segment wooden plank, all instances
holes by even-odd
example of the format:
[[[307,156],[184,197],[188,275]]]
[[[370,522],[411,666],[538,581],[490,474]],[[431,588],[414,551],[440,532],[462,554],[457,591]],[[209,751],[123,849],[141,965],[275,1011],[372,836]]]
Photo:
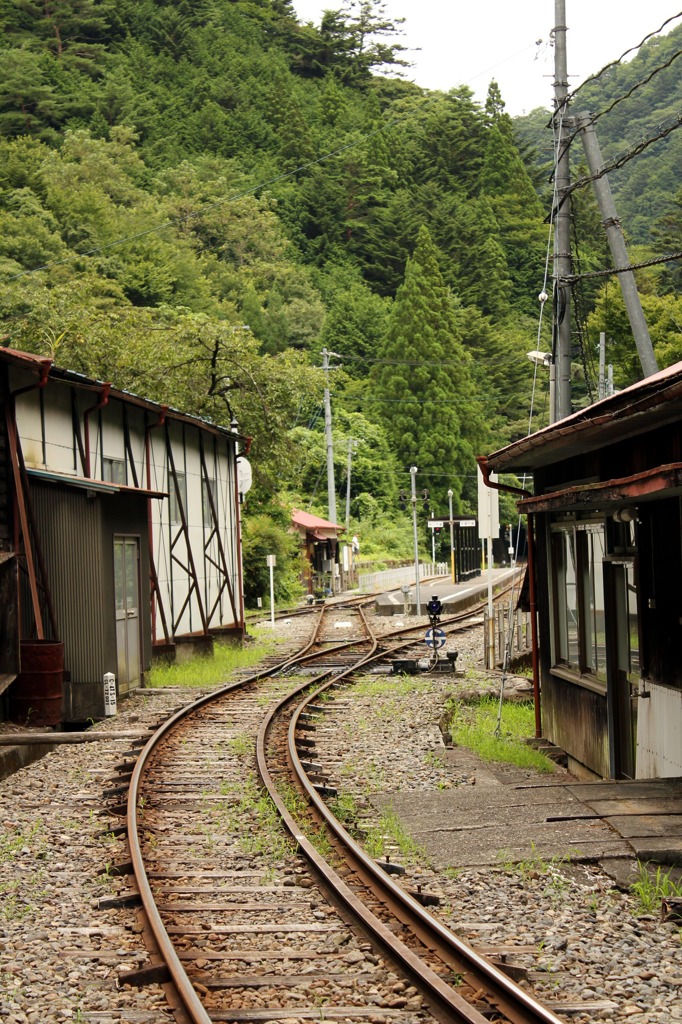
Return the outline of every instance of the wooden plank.
[[[264,924],[216,925],[209,922],[205,928],[166,927],[166,931],[170,934],[187,935],[201,935],[218,934],[222,935],[241,934],[311,933],[330,933],[339,930],[339,924],[302,923],[273,924]],[[271,912],[272,908],[263,908],[263,909]]]
[[[214,961],[242,960],[247,961],[270,960],[297,960],[330,959],[342,955],[338,953],[323,953],[307,950],[292,950],[288,949],[268,950],[261,950],[252,948],[225,952],[216,952],[199,949],[187,951],[180,951],[178,955],[181,961],[193,962],[202,960]]]
[[[318,1008],[302,1008],[299,1003],[288,1007],[266,1009],[211,1011],[211,1020],[217,1022],[240,1022],[286,1020],[291,1019],[322,1020],[339,1019],[361,1019],[374,1018],[381,1016],[388,1018],[402,1016],[404,1011],[373,1006],[368,1007],[358,1006],[332,1007],[327,1004]]]
[[[206,988],[216,990],[229,988],[288,987],[306,986],[315,980],[323,980],[335,983],[339,981],[356,984],[373,980],[373,976],[370,972],[352,975],[341,973],[318,972],[314,971],[306,974],[286,975],[239,975],[228,978],[207,979],[203,976],[200,983]],[[546,978],[546,972],[542,972],[541,977]]]
[[[147,730],[143,731],[139,730],[132,730],[71,732],[67,733],[57,732],[52,733],[34,732],[14,732],[0,733],[0,746],[58,744],[74,744],[90,742],[149,737],[151,733]]]
[[[157,909],[161,912],[170,914],[191,912],[192,913],[203,913],[207,912],[226,913],[238,911],[241,909],[240,905],[235,903],[186,903],[168,903],[167,904],[157,903]],[[280,904],[272,904],[266,907],[253,908],[258,910],[272,914],[272,912],[280,909]],[[291,905],[291,907],[304,905],[300,903]],[[285,908],[289,910],[289,905]]]
[[[545,1001],[544,1005],[555,1012],[568,1014],[587,1013],[591,1013],[605,1011],[614,1011],[619,1008],[619,1004],[610,1000],[592,1001],[584,1000],[575,1002]]]

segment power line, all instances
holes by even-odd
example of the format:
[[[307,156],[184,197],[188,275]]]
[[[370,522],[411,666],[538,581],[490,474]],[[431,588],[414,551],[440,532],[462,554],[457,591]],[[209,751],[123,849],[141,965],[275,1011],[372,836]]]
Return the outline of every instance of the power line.
[[[666,263],[682,259],[682,250],[662,256],[655,257],[645,261],[617,268],[612,268],[604,270],[587,272],[580,274],[568,276],[567,280],[569,283],[590,278],[606,277],[615,275]]]
[[[595,180],[599,179],[613,170],[619,169],[654,143],[668,136],[682,124],[682,111],[665,120],[655,135],[644,138],[607,163],[598,171],[575,180],[570,186],[563,190],[562,195],[558,208],[562,206],[571,193]]]
[[[630,54],[638,50],[651,38],[660,34],[665,26],[682,16],[682,10],[676,14],[666,19],[658,29],[649,33],[635,46],[631,47],[622,54],[619,58],[606,64],[601,70],[585,79],[575,90],[567,95],[566,102],[569,103],[578,93],[583,88],[589,83],[597,80],[610,69],[618,65]]]
[[[682,55],[682,48],[672,54],[667,61],[655,67],[643,78],[636,83],[625,93],[619,96],[608,106],[595,113],[590,112],[590,124],[594,124],[602,117],[609,113],[622,102],[628,99],[640,88],[646,85],[660,72],[670,67],[676,59]],[[565,140],[562,155],[568,150],[573,142],[579,134],[579,130],[577,129]]]

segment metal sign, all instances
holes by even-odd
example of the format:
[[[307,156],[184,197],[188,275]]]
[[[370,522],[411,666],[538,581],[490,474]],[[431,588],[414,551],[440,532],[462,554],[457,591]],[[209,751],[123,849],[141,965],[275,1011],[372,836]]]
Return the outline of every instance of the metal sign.
[[[429,520],[428,525],[430,529],[439,529],[444,527],[444,521],[440,520]]]
[[[267,566],[272,568],[276,566],[276,557],[273,553],[273,555],[266,555],[266,562]]]
[[[427,646],[433,649],[437,649],[443,647],[446,642],[446,635],[443,629],[434,627],[427,630],[425,636],[425,642]]]
[[[458,520],[454,520],[455,525],[462,527],[476,527],[476,519],[460,519]]]

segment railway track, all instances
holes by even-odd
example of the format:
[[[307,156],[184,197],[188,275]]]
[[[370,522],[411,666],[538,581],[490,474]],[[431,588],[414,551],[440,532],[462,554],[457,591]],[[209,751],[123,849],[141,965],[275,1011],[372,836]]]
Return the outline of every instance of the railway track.
[[[360,607],[319,609],[311,641],[297,655],[179,710],[151,737],[132,770],[127,809],[127,830],[131,864],[142,905],[144,935],[152,964],[122,977],[122,983],[140,984],[162,981],[178,1022],[303,1020],[394,1021],[404,1024],[431,1019],[478,1024],[491,1020],[513,1024],[559,1024],[559,1019],[436,920],[424,908],[424,894],[411,892],[363,851],[331,813],[326,801],[334,796],[315,757],[315,731],[326,701],[341,698],[357,670],[417,644],[414,626],[375,637]],[[475,609],[444,624],[459,629]]]

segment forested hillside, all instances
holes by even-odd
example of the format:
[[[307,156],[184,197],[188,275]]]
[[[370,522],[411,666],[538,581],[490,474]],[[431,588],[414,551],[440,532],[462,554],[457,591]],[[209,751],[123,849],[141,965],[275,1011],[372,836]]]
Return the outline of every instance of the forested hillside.
[[[206,416],[239,419],[241,430],[252,435],[258,485],[250,507],[271,509],[274,489],[323,512],[324,441],[318,412],[322,393],[321,350],[339,353],[332,375],[338,486],[342,494],[348,438],[359,441],[353,473],[353,516],[375,526],[394,507],[412,461],[442,511],[449,486],[462,509],[475,497],[475,454],[503,444],[527,431],[533,370],[525,352],[549,344],[547,323],[538,337],[538,295],[544,284],[548,241],[546,183],[528,144],[520,151],[495,82],[483,107],[465,89],[430,94],[397,75],[405,66],[399,26],[387,19],[381,0],[349,0],[316,26],[298,24],[289,0],[0,0],[0,328],[5,344],[52,354],[59,363]],[[582,194],[581,260],[588,267],[610,265],[593,202]],[[599,282],[584,290],[585,313],[605,320],[620,313]],[[680,206],[668,205],[657,237],[674,243],[679,234]],[[658,343],[674,354],[678,339],[663,325]],[[663,271],[650,279],[672,291],[673,274]],[[577,353],[577,373],[589,377],[590,359]],[[623,373],[632,373],[623,343]],[[673,193],[670,170],[662,187]],[[535,414],[547,416],[542,397]]]

